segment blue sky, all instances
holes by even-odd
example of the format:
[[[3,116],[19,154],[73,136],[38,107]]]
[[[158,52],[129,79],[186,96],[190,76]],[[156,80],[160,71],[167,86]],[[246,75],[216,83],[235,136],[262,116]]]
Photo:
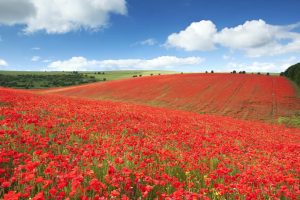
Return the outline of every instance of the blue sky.
[[[257,71],[282,71],[290,65],[300,61],[300,17],[299,13],[300,1],[296,0],[274,0],[270,1],[262,0],[163,0],[67,0],[63,1],[57,0],[0,0],[0,70],[104,70],[127,69],[162,69],[182,71],[203,71],[207,70],[224,71],[236,70]]]

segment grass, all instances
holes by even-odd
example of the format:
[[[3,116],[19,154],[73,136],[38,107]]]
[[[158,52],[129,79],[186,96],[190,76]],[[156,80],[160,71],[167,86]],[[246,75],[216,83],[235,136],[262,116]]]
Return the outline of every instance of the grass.
[[[288,127],[293,127],[300,128],[300,114],[297,114],[299,115],[295,115],[290,117],[279,117],[278,119],[278,123],[286,125]]]
[[[105,71],[104,74],[99,74],[96,72],[79,72],[87,75],[91,75],[95,76],[96,79],[103,79],[104,77],[108,80],[117,80],[121,79],[132,78],[134,75],[139,76],[139,75],[146,76],[150,76],[151,74],[155,75],[162,74],[174,74],[179,72],[171,71],[153,70],[120,70],[118,71]]]
[[[164,74],[170,74],[179,73],[172,71],[150,70],[122,70],[118,71],[82,71],[74,73],[75,72],[53,71],[49,72],[45,71],[0,71],[0,76],[2,77],[2,81],[0,81],[0,86],[17,88],[26,89],[33,89],[42,88],[57,87],[77,85],[94,82],[115,80],[122,79],[131,78],[134,76],[146,76]]]

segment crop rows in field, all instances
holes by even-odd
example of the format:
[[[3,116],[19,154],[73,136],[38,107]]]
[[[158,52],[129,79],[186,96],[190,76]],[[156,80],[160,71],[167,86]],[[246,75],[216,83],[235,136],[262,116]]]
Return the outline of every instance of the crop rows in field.
[[[300,100],[296,96],[295,90],[289,81],[283,77],[275,76],[256,75],[234,74],[183,74],[181,75],[168,75],[152,77],[147,77],[123,80],[104,83],[91,84],[83,86],[66,88],[55,90],[42,91],[42,92],[59,94],[67,96],[92,98],[144,104],[196,112],[199,113],[230,116],[241,119],[261,120],[268,121],[276,120],[280,116],[290,116],[296,113],[300,108]]]

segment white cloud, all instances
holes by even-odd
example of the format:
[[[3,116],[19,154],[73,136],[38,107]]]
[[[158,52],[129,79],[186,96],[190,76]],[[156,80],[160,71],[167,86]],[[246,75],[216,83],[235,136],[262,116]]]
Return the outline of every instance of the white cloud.
[[[8,64],[4,59],[0,59],[0,66],[5,66],[3,67],[8,66]]]
[[[89,60],[83,57],[72,57],[71,59],[62,61],[57,61],[53,62],[48,65],[48,70],[80,71],[89,70],[114,70],[119,69],[117,70],[140,69],[169,69],[175,67],[194,66],[202,63],[205,59],[198,57],[190,57],[182,58],[171,56],[162,56],[157,58],[149,59],[129,59],[107,60]]]
[[[297,62],[297,61],[296,57],[290,57],[290,58],[276,62],[261,62],[243,63],[231,62],[227,64],[226,72],[227,71],[234,71],[232,70],[251,72],[282,72],[286,70],[289,67]]]
[[[216,34],[217,30],[214,24],[210,21],[207,21],[203,20],[199,22],[194,22],[188,26],[185,30],[181,31],[178,33],[174,33],[168,36],[168,38],[166,44],[167,47],[172,47],[181,48],[187,51],[197,51],[195,50],[203,51],[210,50],[214,49],[214,42],[213,42],[215,34]]]
[[[47,59],[46,59],[41,62],[47,63],[51,62],[51,60]]]
[[[155,39],[151,38],[150,38],[148,39],[147,39],[143,41],[140,42],[141,45],[145,45],[152,46],[158,43],[157,42]]]
[[[32,62],[36,62],[40,60],[42,58],[38,56],[33,56],[31,60]]]
[[[215,35],[215,42],[216,42],[224,46],[229,47],[235,49],[243,49],[260,47],[268,44],[273,42],[275,37],[276,31],[274,27],[265,23],[263,20],[254,20],[252,21],[247,21],[242,25],[237,26],[232,28],[225,28]]]
[[[36,14],[36,9],[33,3],[29,0],[1,0],[0,3],[0,24],[11,25],[25,23],[30,18],[35,16]]]
[[[38,31],[45,31],[48,33],[64,33],[81,29],[86,29],[97,30],[100,28],[107,26],[110,14],[112,13],[125,15],[127,13],[126,2],[125,0],[89,0],[87,1],[77,0],[8,0],[0,0],[0,24],[10,25],[21,24],[26,25],[25,32],[28,33],[32,33]]]
[[[213,49],[217,45],[223,46],[233,50],[240,50],[246,53],[247,56],[251,57],[270,56],[291,53],[296,53],[300,52],[300,33],[292,30],[300,27],[300,23],[285,26],[271,25],[262,20],[253,20],[251,21],[246,21],[244,24],[229,28],[227,27],[219,31],[217,31],[213,22],[209,21],[194,22],[184,30],[178,33],[174,33],[169,36],[166,42],[167,46],[175,47],[183,49],[187,51],[193,51],[198,50],[205,51]]]
[[[42,48],[38,47],[33,47],[32,50],[40,50]]]

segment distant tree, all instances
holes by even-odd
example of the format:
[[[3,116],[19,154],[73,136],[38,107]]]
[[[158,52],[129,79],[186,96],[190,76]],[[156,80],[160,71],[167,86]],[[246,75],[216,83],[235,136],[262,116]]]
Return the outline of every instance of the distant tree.
[[[271,74],[269,72],[265,75],[269,76]]]
[[[104,78],[103,77],[103,81],[106,81],[108,79]]]
[[[153,76],[152,72],[150,75],[151,76]]]
[[[141,73],[139,76],[140,77],[142,77]]]
[[[242,71],[243,74],[246,74],[246,71]]]
[[[262,73],[259,72],[256,74],[260,75]]]
[[[183,74],[183,72],[180,73]]]
[[[205,71],[206,75],[208,72],[209,71]]]
[[[281,71],[280,76],[284,76],[284,72],[282,72]]]
[[[162,75],[160,73],[157,75]]]
[[[136,75],[131,76],[134,78],[138,76]]]
[[[236,74],[236,70],[232,70],[234,71],[231,73]]]
[[[213,69],[212,71],[211,69],[211,73],[214,73]]]

